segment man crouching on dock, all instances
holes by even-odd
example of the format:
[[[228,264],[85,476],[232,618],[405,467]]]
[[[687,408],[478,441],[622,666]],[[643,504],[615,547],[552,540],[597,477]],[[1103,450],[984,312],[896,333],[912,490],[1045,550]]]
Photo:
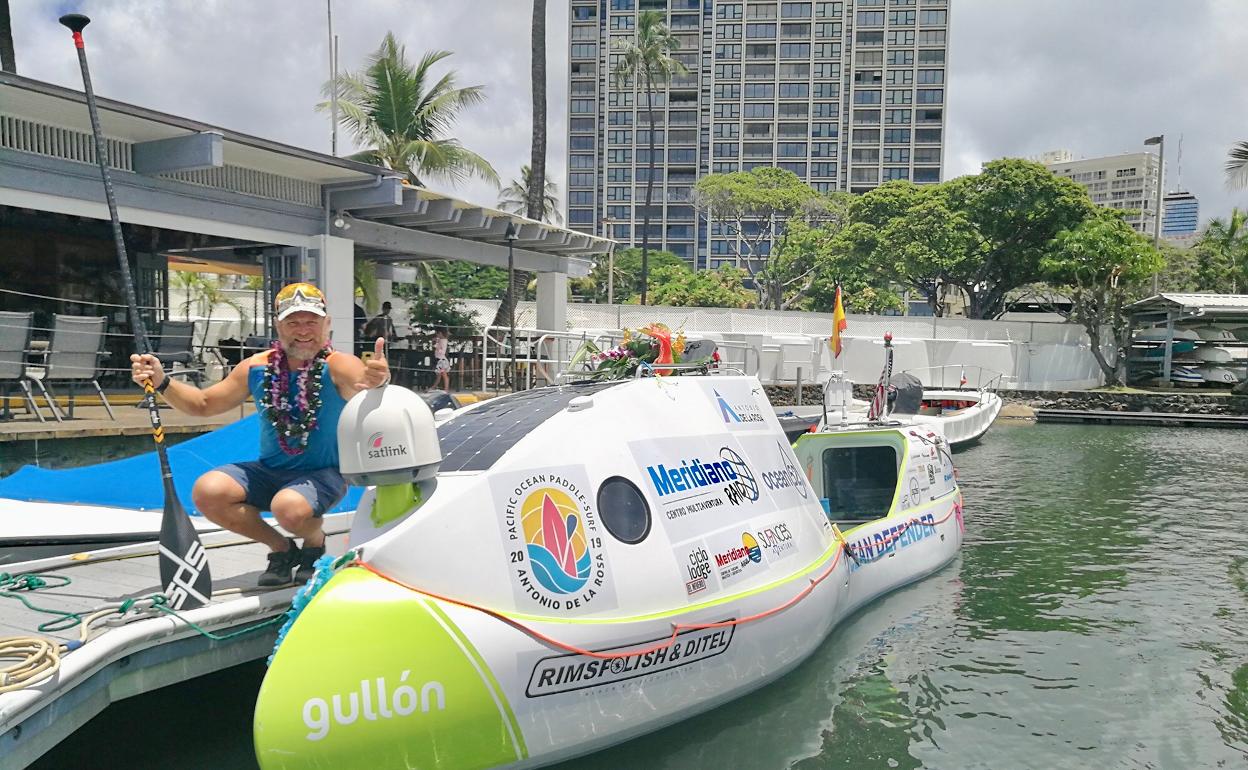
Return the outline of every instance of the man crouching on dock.
[[[195,483],[192,495],[195,507],[214,524],[269,546],[268,567],[258,580],[261,587],[289,584],[294,569],[296,581],[307,581],[314,573],[314,562],[326,552],[321,517],[342,499],[348,487],[340,473],[336,429],[343,406],[357,391],[383,386],[391,379],[381,338],[375,341],[375,355],[366,364],[353,354],[332,350],[329,344],[330,322],[323,292],[309,283],[293,283],[280,290],[275,301],[277,340],[270,349],[246,358],[220,382],[204,389],[165,375],[160,361],[152,354],[131,355],[133,381],[140,384],[150,378],[157,392],[173,407],[190,415],[207,416],[225,413],[253,397],[260,416],[260,460],[225,465],[203,474]],[[302,548],[261,519],[260,511],[269,509],[282,527],[303,539]]]

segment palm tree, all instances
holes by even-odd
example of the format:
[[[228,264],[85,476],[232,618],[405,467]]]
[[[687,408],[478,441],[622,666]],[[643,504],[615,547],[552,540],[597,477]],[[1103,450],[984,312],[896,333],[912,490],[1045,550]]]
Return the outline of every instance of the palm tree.
[[[1248,188],[1248,141],[1242,141],[1233,146],[1229,152],[1226,168],[1228,186],[1235,188]]]
[[[643,11],[638,17],[636,35],[632,40],[624,40],[613,49],[619,57],[613,76],[619,85],[627,86],[638,81],[644,86],[649,127],[649,142],[648,174],[643,215],[642,242],[642,283],[640,304],[646,305],[648,280],[649,225],[654,181],[656,123],[653,108],[653,96],[656,86],[664,86],[672,76],[686,74],[687,69],[670,55],[681,46],[665,23],[665,15],[657,11]]]
[[[533,0],[531,31],[531,74],[533,115],[530,166],[522,169],[522,175],[526,184],[526,214],[528,218],[543,221],[553,198],[546,182],[545,166],[546,156],[546,122],[547,118],[546,89],[546,66],[545,25],[546,0]],[[532,168],[531,178],[525,173]],[[557,210],[557,200],[552,207]]]
[[[544,185],[545,190],[542,199],[542,208],[536,217],[529,209],[528,201],[534,178],[529,165],[522,165],[520,179],[516,179],[500,190],[499,208],[509,213],[524,214],[529,218],[561,224],[562,218],[559,212],[559,201],[557,197],[557,186],[552,182],[547,181]]]
[[[349,157],[354,160],[376,164],[404,173],[412,184],[423,185],[422,177],[439,178],[454,184],[473,176],[498,184],[498,175],[485,159],[463,147],[457,139],[448,136],[460,111],[483,101],[484,93],[482,86],[456,87],[453,70],[435,80],[431,71],[436,64],[452,54],[446,51],[427,52],[415,66],[407,61],[405,48],[388,32],[364,70],[357,74],[343,73],[322,88],[327,97],[336,92],[341,125],[352,133],[357,145],[370,148]],[[330,108],[327,100],[316,107],[322,111]]]
[[[196,314],[205,318],[200,344],[202,349],[207,346],[207,339],[215,308],[223,305],[234,309],[239,317],[239,333],[241,334],[249,319],[244,307],[223,289],[218,279],[210,278],[198,273],[178,271],[170,277],[170,284],[185,291],[185,298],[181,305],[186,319],[191,321],[191,310],[194,306]]]
[[[1230,217],[1225,220],[1218,218],[1210,220],[1198,245],[1202,253],[1198,270],[1206,289],[1235,293],[1240,287],[1241,279],[1248,276],[1248,212],[1233,207]],[[1229,280],[1230,286],[1224,284]]]
[[[11,25],[11,20],[9,4],[9,0],[0,0],[0,69],[11,72],[16,73],[15,54]]]
[[[559,224],[558,204],[554,186],[546,182],[546,134],[547,124],[545,18],[547,0],[533,0],[531,27],[531,52],[532,128],[530,164],[521,169],[522,180],[518,185],[515,181],[501,192],[500,208],[517,213],[523,211],[530,220],[546,221],[548,217]],[[524,271],[513,271],[509,289],[496,314],[493,325],[500,325],[505,321],[514,322],[513,306],[516,300],[527,285],[528,277]],[[518,193],[520,206],[509,207],[515,200]],[[511,332],[514,346],[514,328]]]

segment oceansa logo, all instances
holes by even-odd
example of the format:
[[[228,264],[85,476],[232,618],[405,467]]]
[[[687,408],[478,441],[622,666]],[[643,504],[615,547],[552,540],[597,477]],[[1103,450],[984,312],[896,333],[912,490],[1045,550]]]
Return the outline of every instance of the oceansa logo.
[[[807,484],[802,475],[790,459],[790,455],[786,453],[782,445],[777,442],[777,447],[782,463],[782,469],[771,471],[764,471],[760,475],[768,489],[778,490],[794,488],[803,499],[808,498]]]
[[[725,424],[740,423],[763,423],[764,419],[762,414],[756,403],[746,402],[731,405],[718,390],[712,390],[721,412],[721,416]]]
[[[371,435],[368,440],[367,444],[370,448],[367,453],[368,459],[378,459],[404,455],[408,455],[408,448],[404,445],[400,444],[396,446],[382,446],[384,439],[384,435],[381,431]]]
[[[584,587],[592,572],[591,557],[576,503],[564,492],[555,488],[542,488],[527,496],[521,506],[521,522],[534,577],[546,589],[558,594],[572,594]]]
[[[385,677],[379,677],[374,680],[360,680],[360,692],[353,691],[344,695],[334,694],[329,702],[319,697],[310,698],[303,704],[302,715],[305,726],[311,731],[306,736],[308,741],[320,741],[329,734],[332,722],[344,726],[355,723],[361,715],[368,721],[410,716],[418,710],[427,714],[433,709],[444,712],[446,699],[444,687],[439,681],[429,681],[422,685],[419,692],[406,683],[411,670],[404,670],[392,695],[388,697]],[[376,693],[372,692],[375,681]]]

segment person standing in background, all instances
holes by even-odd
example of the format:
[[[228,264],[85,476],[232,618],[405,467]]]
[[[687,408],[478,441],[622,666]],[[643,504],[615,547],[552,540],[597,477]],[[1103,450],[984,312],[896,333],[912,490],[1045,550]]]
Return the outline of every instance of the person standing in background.
[[[449,331],[444,327],[440,327],[435,331],[434,344],[434,367],[435,377],[433,389],[440,389],[450,392],[449,379],[450,365],[448,355]]]
[[[364,335],[364,331],[367,325],[368,320],[365,308],[358,302],[354,304],[354,313],[353,334],[355,342],[355,356],[360,357],[366,349],[366,341]]]
[[[398,338],[394,323],[390,316],[392,306],[389,301],[384,301],[381,307],[381,312],[365,325],[363,337],[367,339],[384,338],[387,344],[393,344]]]

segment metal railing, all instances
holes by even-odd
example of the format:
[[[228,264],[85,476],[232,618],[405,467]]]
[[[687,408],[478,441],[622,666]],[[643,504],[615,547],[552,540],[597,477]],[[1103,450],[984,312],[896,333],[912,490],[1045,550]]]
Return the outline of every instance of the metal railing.
[[[925,386],[944,389],[953,388],[964,388],[979,391],[993,392],[999,388],[1006,377],[1005,373],[979,366],[967,366],[958,364],[940,365],[907,369],[899,373],[912,374],[919,378]],[[917,373],[922,372],[939,372],[939,378],[925,378]],[[952,372],[954,376],[946,377],[946,371]],[[962,385],[962,379],[965,375],[966,383]],[[971,373],[975,375],[972,380]]]
[[[623,332],[565,332],[517,327],[516,332],[516,389],[559,383],[574,375],[592,376],[591,372],[568,372],[568,367],[579,348],[587,342],[604,351],[623,342]],[[510,327],[488,326],[482,331],[481,362],[481,390],[500,390],[509,386],[508,371],[511,365],[511,351],[509,345]],[[747,343],[739,341],[715,341],[721,360],[712,371],[757,374],[761,365],[760,351]],[[668,364],[658,368],[681,370],[707,369],[706,364]]]
[[[486,326],[482,333],[481,360],[481,390],[499,390],[509,384],[514,389],[534,387],[538,378],[543,380],[542,385],[556,383],[579,347],[587,341],[597,343],[604,335],[592,336],[585,332],[579,333],[516,327],[515,332],[515,363],[518,370],[514,375],[517,382],[510,382],[509,371],[512,363],[511,332],[510,327]]]

